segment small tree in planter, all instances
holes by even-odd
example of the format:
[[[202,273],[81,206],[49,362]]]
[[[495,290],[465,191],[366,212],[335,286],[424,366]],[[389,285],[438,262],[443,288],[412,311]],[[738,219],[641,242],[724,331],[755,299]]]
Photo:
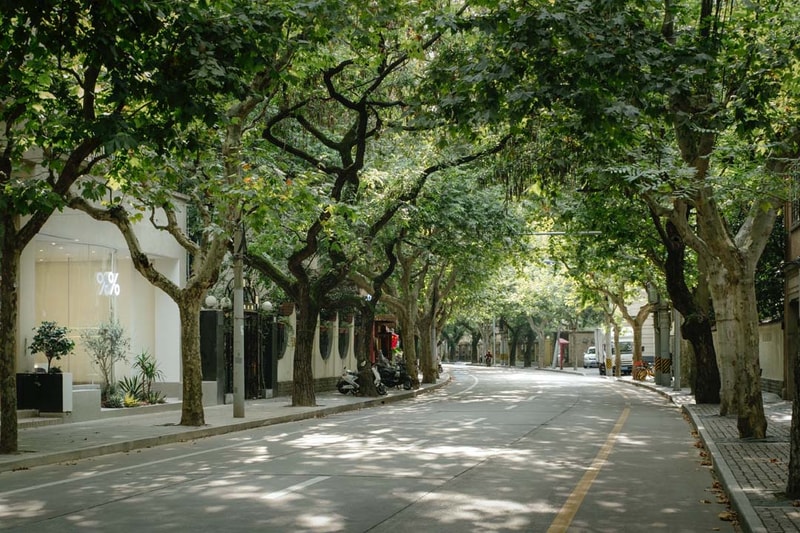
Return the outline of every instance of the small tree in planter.
[[[43,353],[47,359],[48,365],[48,373],[57,371],[51,367],[51,363],[53,359],[60,360],[62,356],[68,355],[73,351],[75,343],[67,337],[68,328],[59,326],[55,322],[49,321],[43,321],[38,328],[34,328],[35,333],[30,348],[31,354]]]
[[[114,387],[113,369],[116,362],[127,361],[127,353],[130,346],[130,339],[124,334],[124,330],[118,322],[112,321],[107,323],[103,323],[96,328],[86,331],[81,334],[82,341],[91,353],[93,364],[100,370],[102,382],[102,402],[106,402]]]

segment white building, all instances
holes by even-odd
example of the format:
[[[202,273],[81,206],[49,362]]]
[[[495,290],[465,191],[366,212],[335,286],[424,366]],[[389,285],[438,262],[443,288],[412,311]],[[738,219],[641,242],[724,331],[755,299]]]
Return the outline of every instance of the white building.
[[[180,382],[180,324],[177,306],[166,294],[152,285],[135,270],[121,232],[111,223],[95,221],[82,212],[66,209],[60,213],[55,213],[22,253],[19,283],[19,314],[17,372],[33,371],[35,366],[47,366],[43,354],[32,356],[27,348],[34,334],[33,329],[46,319],[69,328],[71,337],[75,342],[75,352],[52,364],[72,374],[74,383],[99,383],[100,375],[93,366],[80,338],[81,332],[114,318],[119,321],[131,342],[131,358],[145,350],[155,356],[167,382]],[[179,285],[184,284],[186,269],[186,253],[169,235],[152,227],[148,220],[136,225],[136,232],[144,251],[159,271]],[[114,370],[117,378],[130,374],[130,365],[122,363]],[[185,228],[185,210],[179,208],[182,223]]]

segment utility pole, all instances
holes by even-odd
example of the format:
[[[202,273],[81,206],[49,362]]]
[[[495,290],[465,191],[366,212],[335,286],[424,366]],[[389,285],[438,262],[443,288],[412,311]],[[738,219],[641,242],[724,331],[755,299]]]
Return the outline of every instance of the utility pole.
[[[664,371],[670,364],[670,341],[669,337],[670,331],[670,313],[669,304],[660,298],[658,310],[658,323],[660,354],[662,365],[662,371],[660,375],[660,381],[656,375],[656,383],[663,386],[670,386],[671,376],[671,372]]]
[[[673,357],[672,355],[673,362],[672,366],[674,379],[673,384],[673,390],[677,391],[681,391],[681,338],[680,325],[681,315],[677,309],[673,308],[673,318],[674,338]]]
[[[233,271],[234,269],[233,304],[233,395],[234,400],[233,407],[233,418],[244,418],[245,414],[244,395],[244,316],[243,293],[243,256],[244,236],[243,223],[240,219],[235,226],[234,238]]]

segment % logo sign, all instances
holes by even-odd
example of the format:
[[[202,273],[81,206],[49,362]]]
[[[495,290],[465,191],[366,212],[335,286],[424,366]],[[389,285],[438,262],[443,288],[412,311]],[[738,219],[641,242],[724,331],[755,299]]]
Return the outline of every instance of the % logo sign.
[[[96,275],[96,280],[100,288],[99,289],[98,295],[103,295],[108,296],[120,294],[120,288],[118,281],[119,274],[112,272],[98,272]]]

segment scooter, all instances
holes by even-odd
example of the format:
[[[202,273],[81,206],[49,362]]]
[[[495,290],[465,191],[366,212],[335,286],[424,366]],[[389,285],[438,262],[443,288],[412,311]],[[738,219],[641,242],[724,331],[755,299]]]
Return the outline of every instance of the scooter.
[[[386,387],[391,388],[402,386],[404,390],[410,390],[412,387],[412,382],[410,377],[406,371],[405,365],[401,363],[399,363],[392,365],[378,365],[378,369],[381,377],[381,381]]]
[[[346,369],[345,368],[337,384],[337,390],[344,395],[350,393],[354,395],[358,394],[360,387],[358,381],[359,376],[357,372]],[[374,379],[376,389],[379,395],[387,395],[387,390],[385,386],[381,381],[381,377],[377,368],[373,365],[371,369]]]

